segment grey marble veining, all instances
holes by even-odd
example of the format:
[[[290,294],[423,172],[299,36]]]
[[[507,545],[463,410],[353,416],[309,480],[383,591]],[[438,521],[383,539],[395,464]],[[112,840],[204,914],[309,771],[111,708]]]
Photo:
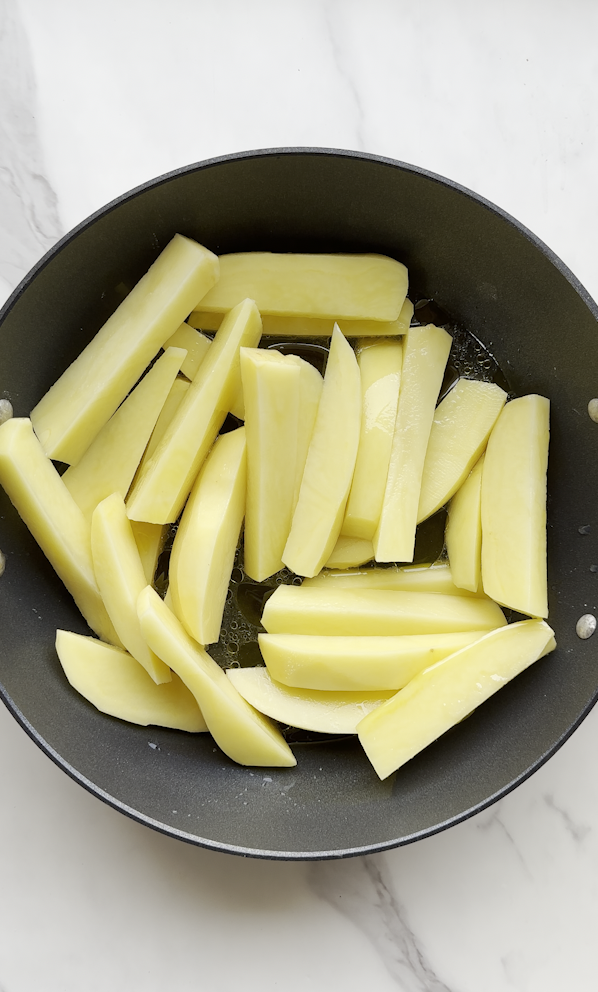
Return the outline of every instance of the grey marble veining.
[[[5,298],[36,261],[52,246],[62,233],[57,212],[56,197],[44,174],[43,154],[36,126],[36,85],[28,39],[23,27],[15,0],[3,0],[0,11],[0,156],[0,297]]]

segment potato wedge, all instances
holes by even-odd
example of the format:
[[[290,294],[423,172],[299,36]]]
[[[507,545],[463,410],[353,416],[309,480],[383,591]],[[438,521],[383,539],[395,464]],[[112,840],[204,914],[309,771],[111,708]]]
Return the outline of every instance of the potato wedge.
[[[162,552],[169,529],[167,525],[151,524],[141,522],[131,521],[131,527],[142,565],[147,584],[153,584],[159,557]]]
[[[437,663],[416,676],[391,699],[366,717],[358,726],[359,738],[379,777],[383,780],[456,724],[518,674],[541,657],[554,643],[554,631],[542,620],[531,620],[513,624],[489,632],[486,636]]]
[[[64,483],[89,522],[97,504],[116,491],[125,498],[163,406],[170,392],[186,352],[182,349],[172,347],[164,353],[101,430],[77,464],[68,468],[62,477]]]
[[[190,634],[202,645],[216,642],[219,638],[226,597],[246,504],[246,429],[242,427],[218,438],[205,462],[192,491],[184,511],[174,540],[169,567],[169,591],[174,612]]]
[[[413,561],[417,517],[425,455],[437,401],[452,340],[447,332],[432,325],[410,328],[405,339],[398,408],[386,486],[380,519],[373,541],[377,562]]]
[[[361,409],[359,371],[353,349],[336,327],[332,339],[323,388],[291,529],[282,558],[283,562],[296,574],[313,576],[318,573],[329,557],[339,536],[354,468],[359,436]]]
[[[331,337],[336,320],[329,318],[262,315],[263,329],[264,335],[282,338]],[[406,298],[397,319],[393,321],[363,320],[339,320],[339,326],[344,335],[349,338],[373,337],[401,335],[407,333],[414,311],[413,304]],[[205,312],[198,309],[190,314],[187,323],[206,331],[218,330],[226,311]]]
[[[89,526],[34,433],[30,420],[23,418],[12,418],[0,426],[0,482],[23,521],[71,595],[90,627],[104,640],[120,646],[120,641],[103,603],[93,570]]]
[[[473,597],[447,596],[443,594],[363,589],[358,591],[348,589],[338,590],[280,585],[266,602],[261,622],[268,633],[294,633],[326,635],[388,635],[455,632],[471,630],[492,629],[507,623],[500,608],[490,600]]]
[[[39,402],[31,413],[32,423],[43,448],[50,457],[75,465],[94,438],[122,402],[166,340],[171,336],[190,311],[218,279],[219,264],[217,256],[190,239],[177,234],[162,252],[147,272],[76,360],[69,367]]]
[[[357,346],[357,358],[361,376],[362,406],[362,418],[359,444],[354,474],[342,529],[343,535],[372,540],[379,522],[386,485],[397,411],[403,351],[401,342],[395,340],[361,339]]]
[[[398,690],[408,683],[417,673],[483,636],[487,631],[467,631],[452,633],[420,634],[396,636],[340,636],[259,633],[258,637],[261,653],[273,679],[288,686],[327,691],[361,691]]]
[[[91,542],[94,570],[103,601],[116,630],[125,648],[148,673],[157,685],[171,681],[170,670],[147,646],[141,634],[136,609],[137,597],[146,584],[145,575],[122,497],[115,493],[100,503],[95,509],[91,524]]]
[[[241,372],[245,405],[245,425],[247,440],[247,498],[244,537],[244,567],[248,576],[259,582],[283,568],[282,555],[290,531],[293,514],[299,426],[300,368],[295,362],[274,350],[241,348]]]
[[[482,475],[481,513],[482,525],[482,579],[485,592],[502,605],[535,617],[548,616],[546,552],[546,480],[549,438],[549,400],[541,396],[529,395],[513,400],[505,406],[489,439]]]
[[[239,366],[239,347],[256,347],[261,335],[261,320],[255,304],[250,300],[246,300],[228,314],[215,338],[190,387],[156,449],[135,482],[127,502],[127,508],[130,519],[158,523],[171,523],[176,520],[195,481],[197,474],[223,423],[230,408]]]
[[[335,734],[355,734],[357,725],[366,715],[393,695],[393,691],[371,692],[364,691],[330,692],[317,690],[293,689],[274,681],[266,668],[260,667],[227,669],[227,676],[243,698],[258,711],[283,724],[315,732]]]
[[[391,258],[379,255],[341,255],[251,252],[220,255],[220,277],[217,284],[201,299],[201,311],[227,311],[246,298],[254,299],[261,313],[291,316],[310,316],[337,320],[342,318],[387,321],[396,321],[406,297],[408,278],[405,266]]]
[[[461,378],[437,407],[434,416],[427,449],[422,478],[418,512],[418,523],[426,519],[447,503],[463,483],[485,449],[489,435],[507,399],[507,395],[497,384]]]
[[[180,371],[190,380],[194,378],[200,366],[206,355],[212,340],[192,327],[187,323],[183,322],[169,339],[163,345],[164,351],[170,347],[183,348],[187,354],[181,365]]]
[[[157,686],[141,665],[126,652],[90,637],[86,637],[59,629],[56,635],[56,648],[59,659],[69,683],[101,712],[138,725],[157,725],[196,733],[208,730],[194,696],[174,673],[170,682]]]
[[[469,594],[455,584],[449,562],[439,562],[434,564],[399,567],[393,566],[386,568],[349,569],[345,571],[323,571],[316,577],[303,579],[302,588],[353,589],[372,589],[414,591],[464,596]]]
[[[327,569],[344,570],[359,566],[372,560],[374,556],[374,550],[371,540],[346,536],[341,534],[338,539],[329,558],[325,564]]]
[[[142,631],[149,645],[182,680],[193,694],[200,708],[209,730],[219,747],[233,760],[244,765],[293,767],[297,761],[281,734],[267,718],[259,713],[244,700],[218,665],[186,632],[180,623],[149,585],[139,596],[138,611]]]
[[[453,579],[457,587],[475,593],[482,590],[481,575],[481,548],[482,540],[481,517],[481,482],[485,455],[482,455],[475,467],[450,502],[445,533],[445,537]]]

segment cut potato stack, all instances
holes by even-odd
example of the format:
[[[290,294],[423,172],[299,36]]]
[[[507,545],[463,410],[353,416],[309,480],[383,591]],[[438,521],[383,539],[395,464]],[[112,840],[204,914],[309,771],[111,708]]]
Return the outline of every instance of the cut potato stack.
[[[99,639],[57,631],[56,650],[70,684],[100,711],[120,719],[197,733],[208,731],[225,754],[240,764],[289,767],[297,763],[279,724],[327,734],[356,734],[379,777],[384,779],[453,726],[513,677],[557,646],[548,623],[546,564],[546,477],[549,435],[547,398],[531,395],[512,400],[495,384],[461,377],[438,404],[452,339],[443,327],[413,325],[406,267],[386,256],[247,253],[218,256],[190,239],[177,234],[97,335],[26,418],[12,419],[0,427],[0,482]],[[223,671],[205,648],[219,641],[240,536],[247,578],[271,585],[258,640],[265,666]],[[412,566],[417,525],[448,504],[447,561]],[[331,338],[325,376],[291,349],[294,338]],[[168,590],[163,601],[153,586],[158,568],[168,568]],[[260,340],[264,333],[287,341],[283,350]],[[530,617],[510,624],[501,606]],[[170,534],[172,547],[167,566],[161,553]],[[51,457],[70,465],[61,478]],[[244,425],[224,424],[230,412]]]

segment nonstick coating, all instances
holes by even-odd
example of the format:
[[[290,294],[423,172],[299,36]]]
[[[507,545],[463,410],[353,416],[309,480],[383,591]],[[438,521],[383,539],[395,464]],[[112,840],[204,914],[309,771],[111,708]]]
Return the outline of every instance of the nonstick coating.
[[[466,720],[384,782],[379,782],[356,741],[298,745],[296,769],[243,769],[226,759],[208,736],[132,726],[99,713],[67,685],[53,647],[56,627],[87,633],[83,620],[3,493],[0,506],[0,546],[8,558],[0,594],[0,694],[29,734],[66,772],[99,797],[134,818],[172,836],[215,849],[270,858],[334,858],[389,848],[429,835],[475,813],[513,788],[558,748],[593,706],[598,688],[597,640],[579,641],[574,630],[581,613],[598,613],[597,575],[589,570],[598,559],[598,427],[587,415],[587,403],[598,390],[597,307],[563,264],[527,230],[491,204],[446,180],[401,163],[351,152],[310,149],[288,149],[246,153],[193,165],[146,184],[102,209],[58,244],[21,284],[0,315],[0,390],[13,401],[16,416],[27,416],[35,403],[82,348],[176,232],[190,236],[217,253],[250,250],[384,253],[409,266],[412,298],[430,297],[479,338],[497,359],[514,393],[540,392],[552,400],[548,524],[550,622],[556,631],[558,649],[513,681]]]

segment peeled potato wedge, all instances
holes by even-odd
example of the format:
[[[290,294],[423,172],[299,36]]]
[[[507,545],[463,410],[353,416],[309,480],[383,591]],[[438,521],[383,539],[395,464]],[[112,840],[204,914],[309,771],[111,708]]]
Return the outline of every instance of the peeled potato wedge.
[[[460,378],[436,409],[428,443],[422,478],[418,512],[418,523],[426,519],[447,503],[464,481],[484,450],[491,431],[507,399],[507,394],[497,384]]]
[[[261,336],[261,318],[252,300],[244,300],[228,314],[210,347],[191,385],[153,454],[140,472],[126,503],[129,519],[155,523],[171,523],[176,520],[187,498],[199,471],[231,407],[238,374],[241,346],[255,347]]]
[[[135,605],[139,594],[146,584],[145,574],[122,497],[116,492],[97,506],[92,517],[91,528],[91,542],[94,570],[103,601],[116,630],[125,648],[148,673],[157,685],[171,680],[170,669],[150,650],[141,634]]]
[[[483,455],[461,487],[454,495],[449,506],[445,537],[452,575],[456,586],[475,593],[482,589],[481,576],[481,549],[482,539],[481,516],[481,484],[485,456]]]
[[[453,633],[419,634],[396,636],[367,636],[283,634],[260,633],[258,637],[261,653],[272,678],[288,686],[325,691],[363,691],[398,690],[408,683],[417,673],[483,636],[487,631],[465,631]]]
[[[451,568],[448,562],[439,562],[434,564],[414,565],[401,567],[393,566],[385,568],[378,567],[359,569],[349,569],[343,572],[325,570],[315,577],[303,579],[302,588],[321,588],[330,590],[343,589],[364,589],[397,590],[436,593],[447,595],[465,596],[469,593],[457,586],[454,580]]]
[[[372,560],[374,556],[374,550],[371,540],[346,536],[341,534],[337,540],[330,556],[325,564],[327,569],[344,570],[359,566]]]
[[[182,349],[172,347],[164,353],[101,430],[77,464],[67,469],[62,478],[65,485],[89,521],[96,506],[115,491],[125,498],[163,406],[170,392],[186,353]]]
[[[482,531],[482,579],[485,592],[498,603],[534,617],[548,617],[546,549],[546,480],[549,438],[549,400],[542,396],[530,395],[513,400],[505,406],[489,439],[482,475],[481,509]]]
[[[50,457],[75,465],[94,438],[122,402],[160,348],[218,279],[219,265],[217,256],[192,240],[177,234],[161,253],[146,274],[132,290],[84,350],[43,397],[31,413],[32,423],[43,448]]]
[[[186,350],[186,356],[181,365],[181,373],[191,380],[195,377],[201,363],[206,355],[211,343],[210,339],[184,321],[163,345],[165,350],[172,346]]]
[[[195,699],[177,675],[173,674],[171,681],[160,685],[155,683],[140,664],[126,652],[93,638],[58,629],[56,636],[56,650],[69,683],[101,712],[138,725],[155,725],[197,733],[208,729]]]
[[[317,574],[329,557],[339,536],[355,464],[361,418],[360,381],[359,371],[353,349],[336,327],[332,339],[323,387],[300,490],[289,536],[282,557],[283,563],[298,575],[311,576]]]
[[[336,590],[280,585],[266,602],[261,622],[268,633],[293,633],[327,635],[388,635],[453,632],[489,629],[503,625],[506,621],[500,607],[488,599],[427,593],[363,589],[356,591],[349,589]]]
[[[199,475],[184,511],[174,540],[169,567],[169,589],[173,610],[193,638],[203,645],[216,642],[219,638],[226,597],[246,504],[246,429],[242,427],[218,437]]]
[[[392,691],[369,692],[365,691],[331,692],[317,690],[293,689],[273,681],[265,667],[228,669],[226,674],[243,698],[260,712],[283,724],[315,732],[335,734],[355,734],[357,725],[366,715],[393,695]]]
[[[341,534],[371,541],[378,525],[383,502],[394,432],[398,402],[403,351],[401,341],[373,339],[370,344],[367,339],[357,342],[357,358],[361,376],[362,416],[359,444],[352,483]]]
[[[357,728],[360,741],[380,778],[384,779],[443,734],[554,646],[554,633],[543,620],[530,620],[505,626],[491,632],[468,646],[438,662],[415,677],[391,699],[366,717]]]
[[[282,316],[262,314],[263,328],[264,335],[282,338],[327,337],[332,336],[335,320],[330,318]],[[397,319],[392,321],[364,320],[338,320],[339,326],[344,335],[349,338],[375,337],[407,334],[414,311],[414,305],[406,298]],[[198,309],[190,314],[187,323],[206,331],[218,330],[226,311],[206,312]]]
[[[413,559],[420,490],[426,450],[432,425],[436,403],[442,382],[452,340],[447,332],[433,325],[411,328],[405,338],[399,400],[386,486],[380,519],[373,541],[377,561],[386,562],[400,561],[409,562]]]
[[[24,417],[7,420],[0,428],[0,483],[39,546],[70,593],[89,626],[104,640],[117,645],[121,643],[103,603],[93,569],[89,525],[35,435],[30,421]]]
[[[211,734],[218,745],[231,759],[243,765],[292,767],[297,761],[281,734],[267,718],[259,713],[244,700],[219,666],[186,632],[180,623],[149,585],[140,595],[138,601],[138,612],[141,628],[148,644],[178,675],[195,697]]]
[[[344,318],[389,321],[397,320],[407,292],[408,278],[405,266],[391,258],[379,255],[341,255],[251,252],[220,255],[220,277],[217,285],[201,299],[201,311],[227,311],[246,298],[254,299],[261,313],[291,316],[309,316],[336,320]]]

